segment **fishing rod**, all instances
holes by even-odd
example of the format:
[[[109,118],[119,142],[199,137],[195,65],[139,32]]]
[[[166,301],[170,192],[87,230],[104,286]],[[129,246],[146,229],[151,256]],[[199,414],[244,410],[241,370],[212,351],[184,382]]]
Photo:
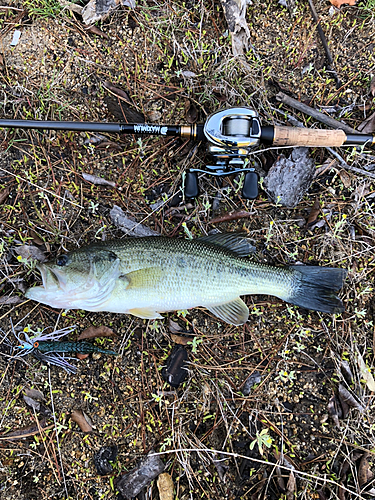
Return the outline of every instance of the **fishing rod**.
[[[194,198],[199,195],[198,178],[198,173],[204,173],[220,177],[234,174],[245,173],[242,195],[245,199],[255,199],[258,194],[258,177],[255,167],[250,164],[249,155],[251,151],[261,143],[276,146],[334,147],[349,146],[370,146],[375,144],[375,135],[367,134],[348,134],[342,130],[332,130],[312,129],[282,126],[262,126],[258,114],[255,110],[245,107],[233,107],[211,114],[204,124],[180,125],[158,125],[142,123],[115,123],[21,120],[4,119],[0,120],[0,128],[12,128],[46,130],[61,130],[142,135],[171,136],[198,141],[207,141],[207,151],[212,159],[212,165],[207,165],[203,168],[190,168],[186,173],[184,185],[185,197]]]

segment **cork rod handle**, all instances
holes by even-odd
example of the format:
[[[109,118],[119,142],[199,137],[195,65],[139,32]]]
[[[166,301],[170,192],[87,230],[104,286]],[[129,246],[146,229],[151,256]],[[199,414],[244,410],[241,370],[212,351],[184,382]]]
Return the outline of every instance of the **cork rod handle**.
[[[295,146],[318,147],[339,147],[343,145],[347,138],[346,133],[342,130],[330,130],[312,129],[292,127],[282,126],[274,126],[274,132],[273,145],[280,146]]]

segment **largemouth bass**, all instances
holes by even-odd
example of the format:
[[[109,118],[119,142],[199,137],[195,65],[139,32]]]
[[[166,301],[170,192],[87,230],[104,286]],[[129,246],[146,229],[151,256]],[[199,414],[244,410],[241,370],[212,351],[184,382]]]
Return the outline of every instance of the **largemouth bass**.
[[[285,301],[305,308],[328,313],[343,312],[344,306],[335,293],[342,287],[347,271],[343,269],[298,265],[287,267],[276,267],[257,263],[248,258],[252,246],[243,235],[236,233],[212,235],[192,240],[158,237],[131,238],[93,244],[59,256],[55,260],[37,265],[42,275],[43,285],[27,289],[26,297],[57,308],[124,313],[147,319],[162,318],[160,313],[203,306],[220,319],[235,326],[243,324],[248,320],[249,309],[239,296],[254,294],[273,295]]]

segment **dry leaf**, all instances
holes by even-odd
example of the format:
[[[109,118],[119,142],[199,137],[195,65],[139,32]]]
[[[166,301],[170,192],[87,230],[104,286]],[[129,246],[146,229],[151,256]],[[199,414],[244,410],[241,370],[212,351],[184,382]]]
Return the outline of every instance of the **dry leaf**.
[[[339,171],[339,174],[340,178],[345,188],[349,188],[351,185],[351,177],[347,171],[343,169]]]
[[[157,485],[159,493],[159,496],[160,500],[173,500],[174,485],[171,477],[170,474],[166,473],[161,473],[163,474],[160,474],[157,480]]]
[[[341,408],[339,410],[339,403],[337,398],[335,394],[330,400],[327,407],[328,412],[334,422],[335,426],[339,428],[340,428],[339,416],[340,412],[342,415]]]
[[[79,360],[83,360],[88,358],[89,356],[89,354],[77,353],[76,352],[76,356]]]
[[[338,8],[342,6],[343,4],[347,4],[353,6],[356,4],[356,0],[330,0],[331,4]]]
[[[146,115],[147,121],[152,122],[157,122],[161,120],[162,115],[159,111],[155,110],[152,110],[146,113]]]
[[[78,5],[73,2],[69,2],[68,0],[58,0],[60,5],[64,8],[65,8],[80,15],[82,15],[82,7]]]
[[[361,133],[366,134],[372,134],[375,130],[375,112],[374,112],[365,120],[358,126],[358,129]]]
[[[357,409],[360,411],[364,411],[365,408],[363,406],[356,396],[350,392],[341,384],[339,384],[339,389],[338,387],[340,399],[344,402],[348,404],[348,405]]]
[[[307,222],[307,226],[311,226],[317,219],[317,218],[320,213],[320,203],[318,198],[316,198],[309,214]]]
[[[340,369],[341,373],[346,381],[349,385],[353,383],[354,377],[351,370],[349,363],[345,360],[341,360],[341,364]]]
[[[39,401],[44,401],[45,399],[43,393],[42,394],[39,390],[33,389],[25,389],[25,394],[30,398],[32,398]]]
[[[0,297],[0,305],[16,305],[21,303],[25,301],[27,299],[23,299],[18,296],[15,296],[5,295]]]
[[[70,416],[71,420],[77,424],[83,432],[88,433],[92,432],[93,429],[91,419],[81,410],[73,410],[73,411]]]
[[[94,338],[101,337],[110,337],[115,335],[114,331],[110,328],[105,326],[101,326],[97,327],[91,326],[86,329],[79,335],[78,339],[79,341],[81,340]]]
[[[93,25],[86,28],[85,29],[86,32],[93,34],[95,34],[104,38],[107,40],[111,39],[110,38],[107,34],[102,31],[96,26]]]
[[[160,233],[157,232],[140,223],[136,222],[126,215],[120,207],[116,205],[114,205],[110,212],[110,217],[115,226],[116,226],[128,235],[141,237],[146,236],[160,236]]]
[[[44,252],[37,247],[33,245],[22,245],[15,247],[15,252],[19,255],[24,259],[28,260],[30,259],[34,259],[40,262],[44,262],[46,259]]]
[[[182,327],[176,322],[171,319],[169,319],[169,331],[172,333],[177,333],[182,331]]]
[[[358,480],[360,487],[362,487],[367,483],[373,479],[374,475],[370,468],[370,466],[368,458],[370,455],[369,453],[365,453],[362,457],[359,464],[358,471]]]
[[[188,342],[192,342],[192,339],[187,337],[179,336],[180,335],[171,334],[171,338],[174,343],[181,345],[188,345]]]
[[[358,349],[357,347],[356,358],[357,362],[360,370],[361,376],[365,381],[368,388],[371,392],[375,392],[375,381],[373,375],[372,375],[370,370],[367,366],[365,362]]]
[[[370,93],[374,98],[375,96],[375,76],[374,76],[371,81],[370,84]]]
[[[290,474],[289,479],[287,484],[286,495],[286,499],[288,500],[292,500],[295,498],[296,488],[296,482],[295,477],[293,471]]]
[[[126,91],[115,86],[110,82],[108,81],[103,82],[103,86],[113,94],[117,95],[116,96],[130,104],[133,104],[131,99]]]
[[[187,123],[191,124],[195,123],[198,119],[198,111],[195,105],[190,101],[186,101],[185,104],[185,115]]]
[[[25,395],[23,395],[23,398],[27,406],[31,407],[31,408],[37,412],[40,410],[41,403],[32,398]]]

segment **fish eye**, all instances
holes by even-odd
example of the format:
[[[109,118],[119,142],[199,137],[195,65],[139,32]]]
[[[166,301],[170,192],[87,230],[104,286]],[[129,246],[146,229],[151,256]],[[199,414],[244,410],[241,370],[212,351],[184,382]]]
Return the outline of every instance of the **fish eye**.
[[[68,262],[68,256],[65,254],[63,254],[58,257],[57,256],[56,263],[57,265],[63,267],[61,266],[65,266]]]

